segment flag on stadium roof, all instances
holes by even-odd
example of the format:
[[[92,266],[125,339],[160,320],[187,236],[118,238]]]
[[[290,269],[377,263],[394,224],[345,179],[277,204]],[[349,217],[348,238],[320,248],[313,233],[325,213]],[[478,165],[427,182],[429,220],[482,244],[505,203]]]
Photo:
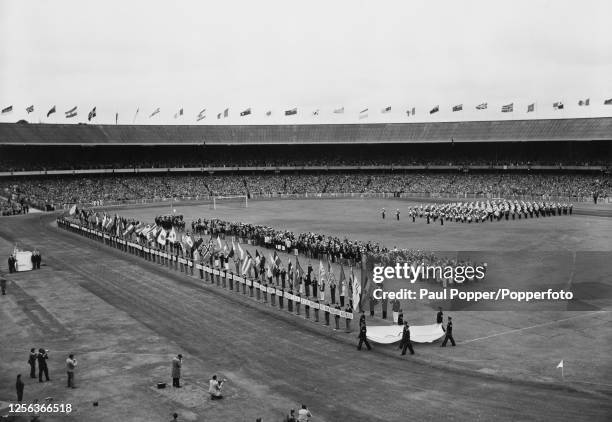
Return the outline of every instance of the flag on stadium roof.
[[[612,105],[612,98],[610,99],[608,99],[604,101],[604,105]]]
[[[578,103],[579,106],[589,106],[590,104],[590,99],[588,98],[584,100],[580,100]]]
[[[286,116],[295,115],[297,114],[297,108],[292,108],[294,109],[286,110],[285,113]]]
[[[553,104],[553,108],[556,109],[564,109],[564,106],[562,102],[556,102],[554,103]]]
[[[66,115],[74,113],[77,111],[77,106],[74,106],[73,108],[65,112]]]
[[[118,123],[118,112],[116,112],[115,118],[116,122],[116,126]]]
[[[2,108],[1,114],[7,114],[11,112],[12,112],[13,107],[12,105],[7,107],[3,109]]]
[[[392,108],[391,106],[388,106],[384,108],[380,111],[383,113],[386,113],[390,112]]]
[[[206,109],[202,109],[198,114],[197,116],[198,118],[203,117],[205,117]]]
[[[317,115],[318,117],[319,113],[319,109],[318,109],[314,111],[313,114],[313,115]]]
[[[94,118],[96,117],[96,108],[94,105],[94,107],[88,114],[88,121],[90,121]]]
[[[411,113],[414,117],[415,114],[415,110],[416,111],[415,107],[412,107],[411,112]]]
[[[266,112],[266,116],[271,116],[272,112],[273,111],[269,110]]]
[[[226,108],[223,113],[223,117],[226,118],[229,116],[229,108]]]
[[[453,112],[462,111],[462,104],[457,105],[453,106],[452,110]]]
[[[67,118],[71,118],[77,116],[77,112],[75,110],[74,112],[68,113],[64,116]]]
[[[511,104],[504,105],[502,106],[501,111],[502,112],[513,112],[513,103],[509,103]]]
[[[221,119],[222,113],[218,113],[217,115],[217,119]]]
[[[437,104],[435,107],[430,110],[430,114],[433,114],[439,111],[439,107]]]
[[[32,105],[28,107],[27,106],[26,110],[28,114],[32,113],[34,110],[34,106]]]
[[[408,116],[412,115],[411,114],[411,110],[410,109],[406,110],[407,117]]]
[[[334,109],[333,113],[338,114],[343,114],[344,112],[344,107],[340,107],[342,108]]]
[[[183,115],[183,108],[180,108],[178,112],[174,114],[174,118],[176,119],[181,116]]]
[[[56,113],[56,107],[55,105],[48,111],[47,116],[48,118],[51,114]]]
[[[359,113],[359,119],[363,119],[368,117],[368,108],[367,108],[363,110]]]
[[[203,115],[198,115],[196,119],[196,121],[199,121],[205,118],[207,116]]]
[[[240,112],[240,116],[246,116],[251,114],[251,109],[250,107],[244,110],[245,111]]]
[[[485,102],[486,103],[482,103],[476,106],[476,109],[481,110],[487,109],[488,104]]]
[[[529,113],[530,112],[534,112],[535,110],[535,103],[531,103],[533,104],[529,104],[527,108],[527,112]]]
[[[159,113],[160,113],[160,108],[157,108],[151,113],[150,118],[154,116]]]

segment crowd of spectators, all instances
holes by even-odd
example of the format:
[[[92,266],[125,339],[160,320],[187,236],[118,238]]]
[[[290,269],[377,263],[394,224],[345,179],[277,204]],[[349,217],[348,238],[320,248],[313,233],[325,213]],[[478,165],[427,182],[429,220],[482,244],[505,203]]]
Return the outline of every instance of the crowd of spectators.
[[[612,176],[599,174],[501,173],[426,172],[406,173],[389,172],[385,173],[342,172],[338,173],[327,172],[323,173],[230,174],[218,175],[203,174],[193,175],[179,175],[73,176],[25,178],[0,178],[0,190],[20,204],[28,204],[44,209],[47,204],[100,203],[134,200],[159,200],[173,198],[197,198],[202,199],[223,195],[247,195],[253,197],[263,195],[337,193],[449,194],[512,198],[524,195],[547,197],[585,198],[595,196],[606,199],[612,190]]]

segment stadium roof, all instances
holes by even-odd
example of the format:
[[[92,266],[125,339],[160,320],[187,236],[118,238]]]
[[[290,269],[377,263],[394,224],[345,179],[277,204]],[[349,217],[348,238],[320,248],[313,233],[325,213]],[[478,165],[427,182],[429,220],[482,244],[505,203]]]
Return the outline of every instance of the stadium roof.
[[[99,125],[0,123],[0,144],[9,145],[162,145],[174,144],[193,145],[209,144],[232,145],[261,144],[323,144],[443,142],[498,142],[521,141],[573,141],[612,140],[612,117],[596,118],[453,122],[421,123],[363,124],[293,125]]]

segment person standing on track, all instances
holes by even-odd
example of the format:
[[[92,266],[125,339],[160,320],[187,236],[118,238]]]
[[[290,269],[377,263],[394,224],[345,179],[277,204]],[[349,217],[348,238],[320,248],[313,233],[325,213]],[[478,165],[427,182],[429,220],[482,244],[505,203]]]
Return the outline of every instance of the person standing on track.
[[[70,354],[68,358],[66,360],[67,382],[67,387],[70,388],[77,388],[75,387],[74,378],[74,373],[77,365],[77,361],[74,357],[74,354]]]
[[[38,354],[37,353],[35,348],[31,348],[30,353],[28,360],[28,364],[30,365],[30,378],[36,379],[36,363]]]
[[[384,208],[382,208],[381,212],[381,216],[383,220],[385,219],[386,215],[386,209]]]
[[[399,348],[403,350],[402,351],[401,355],[406,355],[406,351],[408,348],[413,356],[414,352],[411,342],[409,326],[406,320],[404,323],[404,328],[403,330],[402,337]]]
[[[43,382],[43,374],[45,375],[46,381],[50,381],[47,363],[48,357],[48,351],[42,348],[40,348],[37,356],[39,371],[39,382]]]
[[[396,218],[396,220],[399,221],[400,219],[400,210],[398,209],[396,209],[396,214],[395,212]]]
[[[450,340],[453,347],[456,346],[453,336],[452,332],[453,328],[452,321],[452,319],[449,315],[447,326],[445,332],[446,334],[443,342],[440,347],[446,347],[446,344],[448,340]]]
[[[180,381],[181,374],[182,360],[182,354],[178,354],[172,361],[172,373],[171,373],[173,381],[173,387],[180,388],[181,388]]]
[[[360,332],[358,336],[359,342],[357,348],[357,350],[361,350],[362,344],[366,343],[365,344],[368,350],[372,349],[367,338],[367,330],[366,325],[364,320],[364,324],[360,324]]]

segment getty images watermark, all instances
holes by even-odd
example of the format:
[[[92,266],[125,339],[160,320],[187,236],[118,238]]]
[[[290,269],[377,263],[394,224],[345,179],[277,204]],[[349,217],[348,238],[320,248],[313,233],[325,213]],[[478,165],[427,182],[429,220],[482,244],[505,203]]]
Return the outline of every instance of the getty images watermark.
[[[373,298],[378,300],[383,299],[396,300],[448,300],[456,299],[470,302],[510,300],[520,302],[525,302],[547,300],[572,300],[574,294],[570,291],[549,289],[540,291],[522,291],[505,288],[500,288],[489,291],[476,291],[445,287],[438,291],[422,288],[415,290],[404,288],[397,291],[385,291],[381,288],[373,289]],[[426,280],[430,279],[451,281],[460,284],[466,282],[483,280],[486,274],[486,264],[477,266],[446,266],[402,263],[398,263],[394,266],[374,266],[372,280],[378,285],[388,279],[405,280],[413,284],[418,280]]]

